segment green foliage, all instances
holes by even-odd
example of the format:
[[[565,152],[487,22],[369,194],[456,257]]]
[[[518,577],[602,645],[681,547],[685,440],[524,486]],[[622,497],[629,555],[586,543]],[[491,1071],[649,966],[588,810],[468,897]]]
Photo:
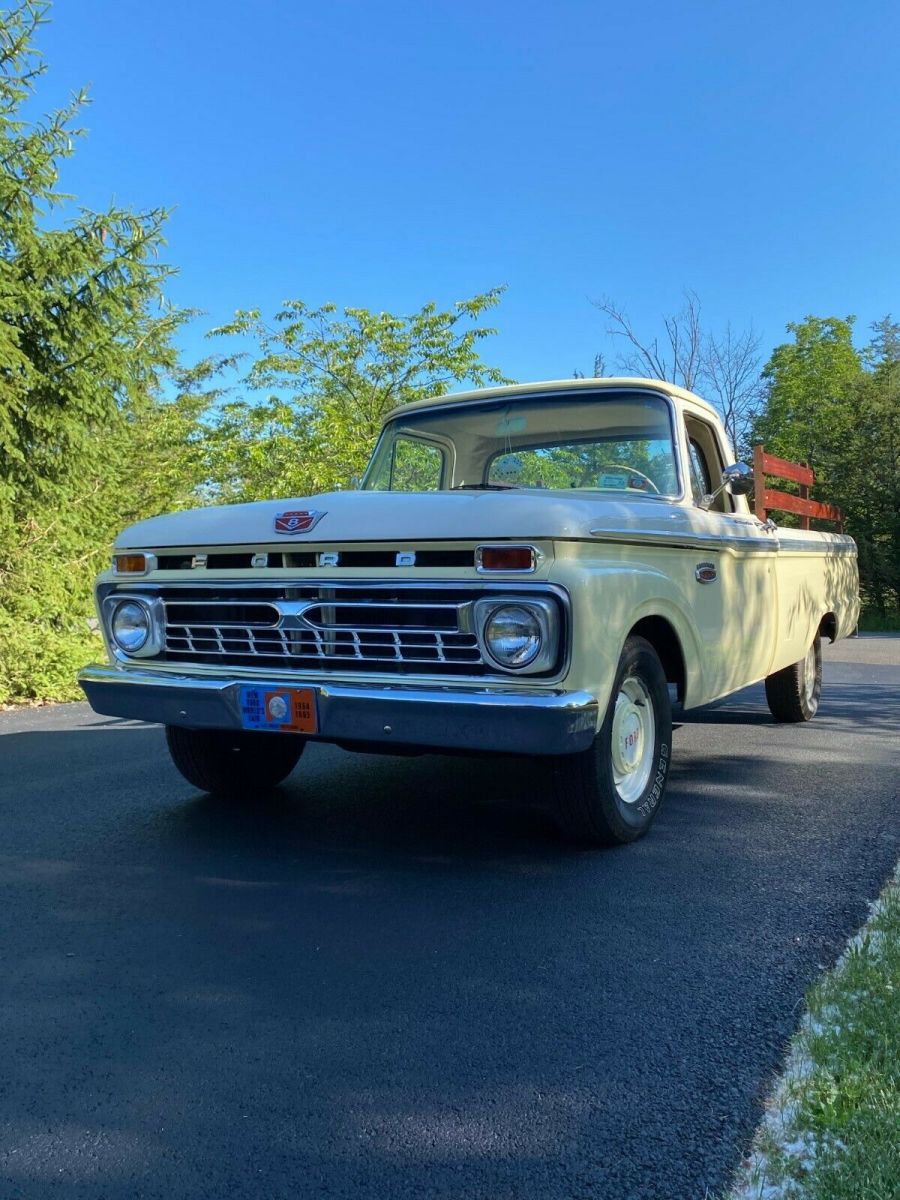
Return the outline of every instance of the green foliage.
[[[852,345],[853,319],[808,317],[804,322],[787,326],[795,341],[776,347],[763,373],[768,389],[766,409],[754,425],[753,436],[771,451],[789,459],[810,462],[817,474],[816,496],[841,506],[847,516],[847,530],[858,542],[863,599],[881,615],[900,606],[900,327],[887,317],[873,326],[873,340],[862,353]]]
[[[763,441],[767,448],[789,459],[812,462],[821,477],[832,447],[846,432],[852,420],[852,408],[848,403],[849,391],[862,374],[863,362],[852,341],[854,317],[844,319],[807,317],[802,323],[790,323],[787,328],[795,340],[776,347],[762,373],[768,387],[766,407],[753,426],[753,441]]]
[[[17,697],[74,697],[74,672],[92,653],[90,580],[116,529],[135,517],[179,502],[185,490],[200,399],[192,392],[201,377],[179,377],[172,335],[187,315],[165,307],[163,289],[172,270],[159,261],[165,212],[157,209],[136,213],[115,206],[100,214],[78,209],[58,187],[59,167],[74,151],[80,132],[74,124],[87,98],[82,94],[38,124],[27,121],[22,111],[44,69],[32,41],[48,7],[28,0],[0,17],[0,445],[0,702]],[[160,403],[160,388],[174,379],[185,393],[171,406]]]
[[[78,478],[56,487],[50,500],[32,505],[6,532],[5,542],[0,543],[0,703],[14,699],[80,699],[75,679],[80,666],[102,655],[102,644],[95,628],[92,585],[95,574],[107,565],[112,542],[123,527],[146,516],[195,504],[198,498],[197,480],[204,469],[203,448],[197,425],[210,400],[205,392],[191,390],[192,379],[181,377],[185,390],[172,402],[147,406],[139,420],[124,424],[103,436],[104,461]]]
[[[261,403],[239,400],[224,404],[208,434],[209,475],[223,500],[246,500],[321,492],[346,485],[365,468],[386,412],[399,405],[445,392],[451,385],[469,382],[473,387],[510,382],[495,368],[484,365],[479,354],[481,341],[496,331],[478,324],[484,313],[499,303],[503,288],[496,288],[441,311],[431,302],[409,317],[345,307],[340,314],[333,303],[314,309],[299,300],[286,303],[270,325],[255,310],[243,312],[213,334],[251,337],[259,348],[245,380],[250,389],[269,393]]]

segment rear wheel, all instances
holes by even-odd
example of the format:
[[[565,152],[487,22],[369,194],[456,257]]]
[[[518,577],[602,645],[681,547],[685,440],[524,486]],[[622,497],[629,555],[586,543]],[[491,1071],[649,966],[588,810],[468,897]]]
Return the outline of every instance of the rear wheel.
[[[626,641],[603,724],[592,746],[586,751],[555,760],[558,818],[565,832],[579,842],[612,846],[634,841],[647,831],[663,801],[669,768],[671,744],[671,708],[665,674],[654,648],[644,638],[632,637]]]
[[[766,698],[772,715],[778,722],[801,722],[811,720],[818,708],[822,684],[822,670],[821,637],[817,634],[804,658],[790,666],[768,676],[765,681]]]
[[[203,791],[229,797],[250,797],[269,791],[285,779],[296,765],[305,747],[306,740],[299,735],[225,730],[199,730],[166,726],[166,739],[173,763],[188,782]]]

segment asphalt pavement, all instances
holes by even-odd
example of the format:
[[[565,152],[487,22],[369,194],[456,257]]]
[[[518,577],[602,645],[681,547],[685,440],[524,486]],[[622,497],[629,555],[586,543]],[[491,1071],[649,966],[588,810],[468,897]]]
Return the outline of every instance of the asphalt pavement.
[[[0,714],[0,1197],[4,1200],[157,1197],[173,1200],[330,1197],[358,1200],[614,1198],[676,1200],[716,1195],[739,1165],[811,980],[837,957],[900,856],[900,638],[867,637],[827,648],[822,706],[810,726],[775,726],[759,686],[679,719],[668,800],[648,838],[628,848],[592,852],[568,847],[539,806],[546,776],[526,760],[370,757],[314,745],[275,797],[246,807],[213,801],[192,789],[168,763],[161,729],[97,717],[81,704]]]

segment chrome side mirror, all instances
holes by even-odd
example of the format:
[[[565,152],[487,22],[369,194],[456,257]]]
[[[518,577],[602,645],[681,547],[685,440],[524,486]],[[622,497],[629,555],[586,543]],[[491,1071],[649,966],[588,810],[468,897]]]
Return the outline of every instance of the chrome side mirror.
[[[731,495],[738,496],[749,495],[754,489],[754,474],[752,469],[746,464],[739,462],[726,466],[723,471],[721,484],[713,493],[704,495],[698,506],[704,510],[708,510],[723,491],[728,490]]]
[[[749,495],[754,489],[754,474],[752,468],[743,462],[738,462],[725,467],[722,476],[722,486],[728,489],[732,495]]]

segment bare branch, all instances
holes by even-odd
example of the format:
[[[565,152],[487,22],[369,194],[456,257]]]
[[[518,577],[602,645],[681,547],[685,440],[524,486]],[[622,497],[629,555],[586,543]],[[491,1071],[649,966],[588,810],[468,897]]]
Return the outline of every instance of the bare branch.
[[[659,339],[643,340],[637,334],[626,312],[607,297],[592,303],[609,319],[608,335],[623,340],[629,349],[616,360],[618,367],[626,373],[641,375],[666,380],[692,390],[698,380],[702,348],[702,335],[700,319],[700,303],[695,293],[688,290],[685,294],[685,305],[679,312],[664,318],[665,342],[661,348]]]
[[[626,351],[616,359],[616,366],[625,373],[642,375],[669,381],[692,391],[703,391],[720,412],[727,432],[736,449],[746,451],[752,422],[762,400],[760,339],[753,329],[737,333],[729,323],[722,334],[705,333],[701,321],[701,305],[696,292],[685,290],[683,305],[679,311],[661,318],[665,337],[646,339],[637,333],[624,309],[608,298],[592,302],[608,320],[607,334],[623,343]],[[602,357],[598,356],[599,368],[595,365],[595,374],[604,368]]]
[[[736,334],[729,322],[722,335],[709,334],[704,338],[700,372],[707,395],[719,410],[730,439],[738,452],[746,451],[751,423],[762,400],[762,388],[760,376],[760,338],[752,328]]]

